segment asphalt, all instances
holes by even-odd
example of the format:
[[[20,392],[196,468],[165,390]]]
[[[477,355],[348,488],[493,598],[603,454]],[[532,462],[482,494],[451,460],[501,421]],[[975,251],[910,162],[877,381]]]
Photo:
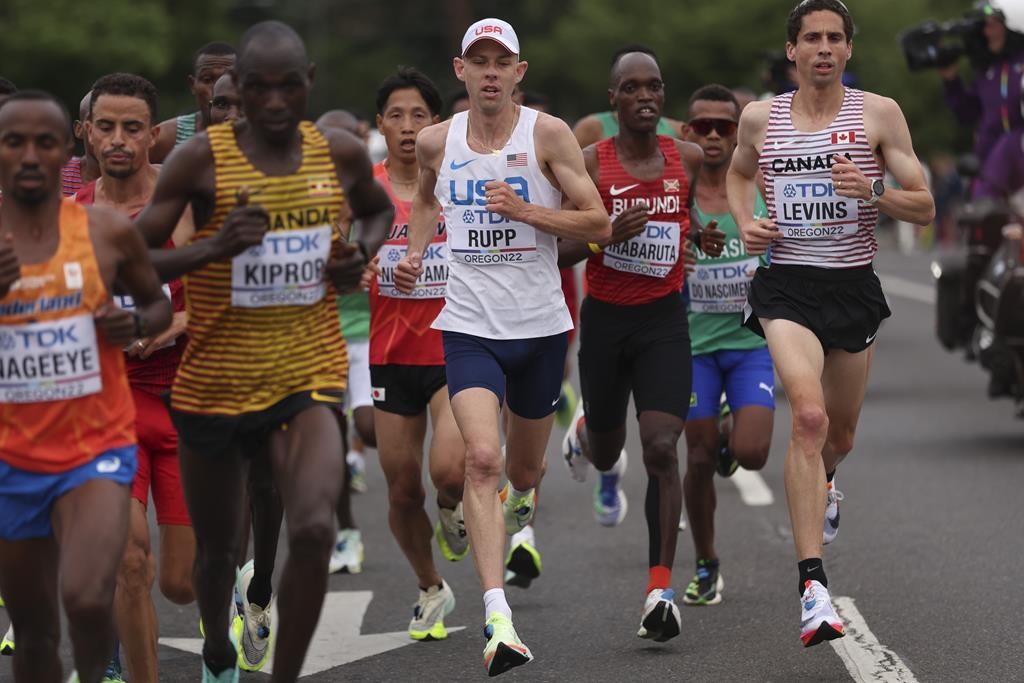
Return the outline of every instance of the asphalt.
[[[985,398],[985,379],[978,368],[941,349],[932,334],[934,313],[930,303],[889,293],[893,317],[882,329],[854,451],[840,469],[836,482],[844,494],[840,538],[824,552],[832,595],[850,597],[876,638],[920,681],[1024,681],[1024,662],[1017,623],[1022,606],[1024,520],[1019,492],[1024,479],[1024,422],[1016,421],[1010,404]],[[804,649],[798,639],[799,608],[795,559],[789,535],[782,471],[789,431],[789,409],[780,391],[773,449],[763,476],[776,501],[765,507],[746,506],[733,483],[719,479],[718,544],[726,586],[722,605],[682,608],[683,634],[665,645],[636,638],[646,582],[647,533],[641,509],[646,482],[636,457],[624,483],[632,509],[623,524],[610,530],[597,526],[590,511],[592,484],[578,485],[566,473],[559,458],[560,429],[553,435],[536,528],[545,571],[529,590],[507,589],[518,629],[537,661],[503,675],[505,681],[649,681],[654,680],[807,682],[909,679],[851,674],[832,646]],[[415,643],[310,676],[307,681],[482,681],[482,595],[469,560],[440,566],[459,601],[446,624],[466,627],[443,642]],[[369,491],[354,498],[366,548],[363,573],[331,577],[331,592],[373,591],[360,631],[369,634],[405,631],[416,595],[415,581],[387,528],[385,482],[371,454],[368,475]],[[875,266],[879,273],[928,286],[928,256],[882,253]],[[156,597],[163,637],[196,637],[196,609],[171,605]],[[197,681],[200,663],[196,655],[160,646],[161,681]],[[693,552],[688,531],[681,533],[674,581],[680,593],[692,574]],[[627,449],[639,455],[635,424],[631,424]],[[0,681],[11,680],[9,661],[0,661]],[[243,674],[242,681],[268,680],[265,674]],[[61,649],[67,666],[70,651],[65,639]]]

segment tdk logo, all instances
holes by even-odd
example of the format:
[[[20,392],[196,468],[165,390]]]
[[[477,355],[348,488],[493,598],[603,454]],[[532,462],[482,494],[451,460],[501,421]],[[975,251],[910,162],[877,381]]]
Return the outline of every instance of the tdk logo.
[[[450,201],[456,206],[468,206],[472,205],[483,206],[487,205],[485,185],[495,179],[489,179],[457,181],[453,179],[450,183]],[[528,182],[523,176],[516,176],[503,179],[513,188],[516,194],[522,198],[525,202],[530,203]]]

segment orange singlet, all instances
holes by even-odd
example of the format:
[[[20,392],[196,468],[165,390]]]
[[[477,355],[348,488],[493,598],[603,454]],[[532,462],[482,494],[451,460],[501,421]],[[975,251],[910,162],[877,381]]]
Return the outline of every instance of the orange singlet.
[[[107,342],[96,329],[92,314],[111,298],[100,272],[90,235],[86,208],[70,200],[62,201],[59,220],[60,240],[55,255],[44,263],[21,265],[21,277],[0,302],[0,459],[13,467],[37,473],[60,473],[79,467],[110,449],[135,444],[134,407],[126,375],[122,349]]]

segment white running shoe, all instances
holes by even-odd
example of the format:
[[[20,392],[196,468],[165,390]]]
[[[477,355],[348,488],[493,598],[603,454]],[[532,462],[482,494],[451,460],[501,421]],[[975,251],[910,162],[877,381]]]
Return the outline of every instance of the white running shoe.
[[[236,585],[237,595],[241,598],[243,627],[239,643],[239,666],[245,671],[260,671],[269,659],[272,636],[271,627],[271,610],[273,597],[265,608],[248,601],[247,592],[254,573],[254,561],[250,560],[236,573]]]
[[[827,588],[817,581],[807,579],[801,601],[801,630],[800,637],[805,647],[810,647],[825,641],[841,638],[845,635],[844,625],[834,609]]]
[[[833,477],[833,481],[826,483],[827,495],[823,531],[823,544],[826,545],[834,541],[838,534],[840,521],[839,502],[844,499],[844,494],[835,488],[835,482]]]
[[[368,488],[365,475],[366,469],[365,458],[362,452],[356,451],[349,451],[346,456],[346,460],[347,464],[350,469],[350,491],[357,493],[365,493]]]
[[[598,481],[595,486],[593,497],[593,506],[595,518],[601,526],[611,527],[616,526],[624,520],[628,509],[628,503],[626,495],[621,486],[621,481],[627,471],[628,455],[624,448],[615,464],[609,471],[601,473]]]
[[[535,538],[534,530],[532,525],[528,525],[511,537],[509,551],[506,557],[505,566],[505,583],[514,586],[525,589],[529,587],[534,579],[538,578],[542,570],[542,562]]]
[[[674,590],[670,589],[652,589],[646,597],[641,624],[636,636],[647,639],[652,639],[658,642],[664,642],[679,635],[681,631],[681,617],[679,609],[674,600]]]
[[[585,427],[583,402],[579,401],[576,411],[568,427],[562,443],[563,460],[572,478],[579,483],[586,480],[590,465],[589,460],[583,455],[578,434],[578,430]]]
[[[520,531],[532,522],[537,506],[537,494],[536,489],[532,489],[523,496],[513,496],[510,483],[506,483],[505,487],[500,491],[499,496],[502,503],[502,508],[507,534],[512,535]]]
[[[448,633],[442,620],[455,609],[456,602],[454,593],[443,579],[441,586],[433,586],[426,591],[420,590],[418,599],[413,609],[413,617],[410,622],[408,631],[411,638],[415,640],[440,640],[448,638]]]
[[[360,574],[364,558],[364,548],[359,529],[343,529],[338,531],[336,543],[329,562],[329,573],[339,573]]]
[[[0,655],[9,656],[13,656],[15,648],[15,639],[13,625],[12,623],[7,630],[0,644]]]
[[[439,506],[438,513],[439,520],[435,529],[435,536],[442,555],[449,561],[459,561],[465,558],[469,549],[469,539],[464,519],[463,504],[460,500],[454,509],[447,509]]]

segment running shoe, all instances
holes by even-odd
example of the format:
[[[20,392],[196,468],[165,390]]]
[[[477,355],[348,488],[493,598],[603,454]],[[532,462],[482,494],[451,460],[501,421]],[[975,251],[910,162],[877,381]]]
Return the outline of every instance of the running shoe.
[[[609,471],[601,473],[598,481],[595,486],[593,500],[594,515],[599,524],[608,527],[618,526],[624,519],[628,509],[626,494],[621,487],[621,481],[627,471],[628,455],[623,448],[615,465]]]
[[[272,638],[271,625],[271,609],[273,600],[264,608],[248,601],[247,592],[254,573],[254,564],[252,559],[236,573],[236,589],[242,600],[242,612],[243,628],[240,633],[238,665],[246,671],[260,671],[268,660]]]
[[[583,455],[578,431],[585,428],[584,408],[580,400],[562,442],[563,460],[571,476],[575,481],[585,482],[590,465],[589,460]]]
[[[435,535],[439,549],[444,557],[450,561],[459,561],[465,558],[469,550],[469,539],[465,524],[463,512],[463,505],[461,500],[454,509],[447,509],[439,506],[439,518],[435,528]]]
[[[697,561],[697,569],[695,575],[689,584],[683,596],[683,603],[687,605],[716,605],[722,601],[722,592],[724,588],[724,582],[720,573],[718,561],[710,561],[702,559]]]
[[[0,642],[0,655],[9,656],[13,656],[15,649],[15,641],[13,624],[11,624]]]
[[[542,562],[540,554],[536,547],[534,532],[532,525],[528,525],[511,537],[510,548],[505,565],[506,569],[505,582],[510,585],[525,589],[529,587],[534,579],[538,578],[542,569]]]
[[[725,433],[721,433],[719,440],[719,446],[717,462],[717,473],[724,478],[729,478],[735,473],[739,466],[729,446],[729,435]]]
[[[346,456],[346,461],[350,471],[350,491],[357,493],[365,493],[368,488],[365,475],[366,470],[365,457],[360,451],[349,451]]]
[[[355,574],[360,573],[364,559],[364,547],[361,538],[361,532],[357,529],[343,529],[338,531],[336,544],[329,563],[329,573],[344,573]]]
[[[500,491],[499,496],[501,500],[506,529],[509,535],[515,534],[531,523],[536,511],[537,499],[536,489],[532,489],[524,496],[512,496],[510,483],[506,483],[505,487]]]
[[[433,586],[426,591],[420,589],[418,599],[413,609],[413,617],[410,622],[408,631],[411,638],[415,640],[443,640],[449,636],[443,622],[444,618],[453,611],[456,603],[454,593],[443,579],[440,586]]]
[[[567,428],[574,422],[572,418],[577,409],[578,397],[571,382],[567,380],[563,382],[559,398],[556,404],[556,414],[555,419],[557,424],[563,428]]]
[[[638,637],[655,640],[657,642],[664,642],[679,635],[681,630],[681,617],[678,607],[674,601],[674,590],[670,589],[652,589],[646,597],[641,624],[637,633]]]
[[[101,680],[101,683],[125,683],[123,676],[122,668],[120,663],[117,659],[113,659],[108,665]]]
[[[686,531],[688,523],[685,512],[686,511],[682,511],[680,517],[678,525],[678,529],[681,531]]]
[[[840,518],[839,504],[844,498],[843,492],[836,490],[834,478],[833,481],[826,484],[827,495],[823,533],[823,544],[826,545],[834,541],[838,534]]]
[[[516,633],[511,619],[497,612],[492,612],[489,617],[484,628],[484,635],[487,641],[483,654],[484,658],[484,664],[489,676],[496,676],[518,666],[528,663],[533,660],[533,656],[528,647],[523,644]]]
[[[844,625],[834,609],[827,588],[817,581],[807,579],[801,601],[801,632],[800,637],[805,647],[810,647],[825,641],[836,639],[845,636]]]
[[[233,667],[223,670],[219,675],[214,675],[207,666],[205,659],[201,657],[202,661],[202,683],[239,683],[239,668],[237,659]],[[238,633],[233,627],[229,632],[229,637],[236,650],[240,648]]]
[[[0,607],[5,607],[5,602],[1,594],[0,596]]]

